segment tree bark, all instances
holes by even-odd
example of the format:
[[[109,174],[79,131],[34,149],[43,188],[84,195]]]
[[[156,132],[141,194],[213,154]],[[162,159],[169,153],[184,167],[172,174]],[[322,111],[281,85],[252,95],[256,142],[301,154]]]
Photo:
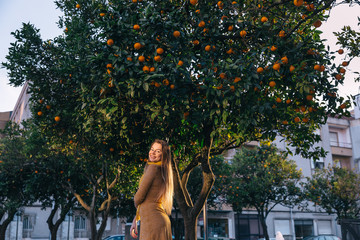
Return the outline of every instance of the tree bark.
[[[7,217],[0,226],[0,240],[5,240],[5,236],[6,230],[8,226],[11,222],[16,213],[17,210],[15,208],[14,210],[10,210],[8,211],[8,215]]]
[[[213,172],[212,172],[209,160],[210,158],[210,152],[212,144],[212,139],[210,136],[210,130],[204,135],[206,136],[204,146],[202,150],[201,149],[201,154],[191,161],[196,163],[191,163],[188,165],[197,166],[198,161],[200,162],[202,170],[203,179],[203,183],[201,191],[199,196],[194,205],[192,201],[186,187],[188,177],[191,172],[193,168],[187,170],[182,179],[180,176],[180,173],[177,167],[176,161],[172,158],[174,177],[174,189],[175,197],[184,220],[185,236],[185,240],[197,240],[197,221],[198,217],[202,210],[207,199],[211,189],[214,183],[215,179]]]
[[[51,236],[51,240],[56,240],[57,238],[57,233],[59,228],[61,224],[65,219],[66,215],[70,210],[73,204],[74,199],[70,199],[65,205],[66,206],[61,207],[61,210],[59,219],[55,221],[55,225],[53,222],[55,215],[59,208],[59,204],[55,204],[54,208],[52,209],[50,214],[47,220],[47,222],[50,232]]]
[[[264,238],[267,240],[269,240],[269,236],[266,222],[266,218],[262,215],[264,214],[259,214],[260,220],[263,230],[264,234]]]

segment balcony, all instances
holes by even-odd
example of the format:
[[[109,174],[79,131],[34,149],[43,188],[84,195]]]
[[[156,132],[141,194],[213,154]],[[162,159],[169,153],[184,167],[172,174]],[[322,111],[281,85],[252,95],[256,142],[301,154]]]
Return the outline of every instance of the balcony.
[[[330,141],[331,151],[332,155],[343,156],[352,157],[352,143],[346,142]]]

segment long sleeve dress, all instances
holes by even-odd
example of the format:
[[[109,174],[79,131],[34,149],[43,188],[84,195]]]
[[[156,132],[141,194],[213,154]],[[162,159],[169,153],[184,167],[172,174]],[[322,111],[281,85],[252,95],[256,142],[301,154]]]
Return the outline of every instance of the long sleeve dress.
[[[161,204],[161,200],[162,199],[158,200],[158,196],[162,185],[164,184],[161,175],[161,166],[153,164],[149,164],[140,182],[138,190],[134,197],[134,201],[136,209],[141,204],[139,211],[140,215],[140,233],[139,240],[172,240],[171,225],[170,220],[168,216],[164,210]]]

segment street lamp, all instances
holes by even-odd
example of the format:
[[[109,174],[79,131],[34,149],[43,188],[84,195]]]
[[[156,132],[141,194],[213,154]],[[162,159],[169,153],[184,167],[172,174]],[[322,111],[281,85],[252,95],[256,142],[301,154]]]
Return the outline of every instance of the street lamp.
[[[70,228],[70,222],[72,214],[72,211],[71,208],[67,214],[68,222],[68,229],[67,236],[67,240],[69,240]]]

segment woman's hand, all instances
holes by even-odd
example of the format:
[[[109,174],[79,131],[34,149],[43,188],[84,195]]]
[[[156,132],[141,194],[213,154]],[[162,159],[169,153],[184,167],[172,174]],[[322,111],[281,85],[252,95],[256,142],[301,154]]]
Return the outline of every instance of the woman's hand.
[[[138,235],[138,233],[136,221],[136,216],[135,216],[132,223],[130,230],[130,235],[133,237],[131,238],[137,239]]]

